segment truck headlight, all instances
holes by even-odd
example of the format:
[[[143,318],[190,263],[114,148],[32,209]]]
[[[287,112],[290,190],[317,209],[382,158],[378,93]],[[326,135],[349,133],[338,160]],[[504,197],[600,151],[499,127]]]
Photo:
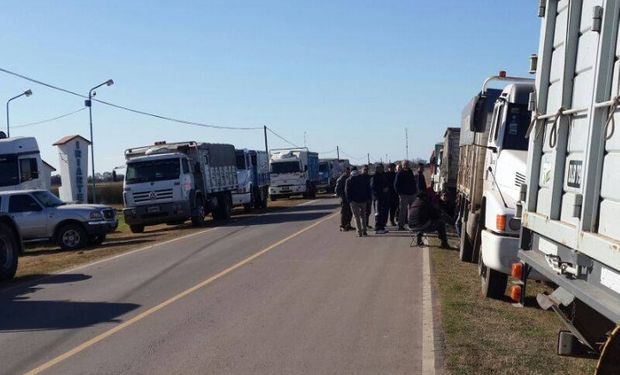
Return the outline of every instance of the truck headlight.
[[[103,215],[98,211],[91,211],[89,215],[89,218],[92,220],[101,220],[103,219]]]

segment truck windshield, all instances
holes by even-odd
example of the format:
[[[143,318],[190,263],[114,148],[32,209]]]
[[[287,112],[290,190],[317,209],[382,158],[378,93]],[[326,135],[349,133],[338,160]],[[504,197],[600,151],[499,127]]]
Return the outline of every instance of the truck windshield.
[[[329,171],[329,167],[328,163],[320,163],[319,166],[319,172],[327,172]]]
[[[178,179],[180,176],[180,162],[178,158],[173,159],[164,159],[148,161],[144,161],[128,163],[126,173],[125,182],[129,184],[137,183],[169,180]]]
[[[238,170],[242,170],[246,169],[245,158],[245,154],[242,152],[238,153],[236,153],[236,166]]]
[[[53,194],[48,191],[36,191],[32,193],[40,203],[44,205],[46,207],[57,207],[66,204]]]
[[[271,168],[271,172],[274,173],[278,174],[283,173],[296,173],[300,172],[299,162],[295,161],[291,161],[289,162],[280,162],[272,163]]]
[[[18,185],[20,182],[18,170],[18,164],[16,155],[0,155],[0,186],[9,186]]]
[[[528,110],[526,105],[518,104],[509,104],[508,109],[507,107],[508,113],[506,120],[506,128],[504,132],[502,148],[505,149],[526,151],[528,148],[528,140],[526,136],[527,129],[531,120],[531,112]]]

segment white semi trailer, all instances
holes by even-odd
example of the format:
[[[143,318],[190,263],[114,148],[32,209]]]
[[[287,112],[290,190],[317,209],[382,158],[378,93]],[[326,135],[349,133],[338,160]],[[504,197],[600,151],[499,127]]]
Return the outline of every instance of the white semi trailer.
[[[132,148],[125,151],[126,167],[123,196],[125,205],[124,216],[126,222],[134,233],[142,232],[145,226],[164,223],[169,224],[178,224],[190,219],[195,226],[203,225],[206,214],[212,213],[214,219],[221,220],[229,218],[232,210],[232,192],[238,188],[234,146],[227,144],[215,144],[191,141],[174,143],[158,142],[152,145]]]
[[[533,91],[534,83],[531,79],[506,76],[505,71],[496,76],[489,77],[483,84],[481,91],[463,110],[460,138],[460,156],[457,185],[457,227],[461,229],[460,256],[461,261],[478,262],[482,294],[490,298],[500,298],[504,296],[512,264],[517,259],[520,222],[514,218],[521,185],[525,180],[527,148],[528,143],[525,137],[530,121],[528,106],[529,94]],[[488,88],[493,82],[508,83],[501,91]]]
[[[522,262],[513,266],[513,276],[520,281],[513,286],[513,296],[523,302],[527,277],[533,271],[541,273],[558,287],[551,295],[541,294],[536,298],[541,307],[554,310],[568,328],[558,336],[558,353],[564,355],[600,357],[597,374],[620,374],[620,132],[616,125],[620,119],[618,109],[620,102],[620,0],[546,1],[539,3],[539,15],[542,19],[539,53],[530,66],[536,69],[536,95],[532,97],[531,108],[535,110],[529,136],[527,177],[522,196],[523,214],[519,256]]]

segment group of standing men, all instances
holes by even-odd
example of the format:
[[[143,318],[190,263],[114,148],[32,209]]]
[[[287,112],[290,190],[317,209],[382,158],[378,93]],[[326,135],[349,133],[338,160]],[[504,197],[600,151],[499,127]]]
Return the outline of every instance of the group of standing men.
[[[374,201],[375,204],[375,234],[384,234],[388,232],[386,228],[388,218],[393,226],[398,225],[398,230],[405,230],[405,226],[409,221],[408,215],[410,207],[415,203],[418,193],[426,191],[426,182],[423,174],[424,170],[424,164],[420,163],[416,172],[412,171],[410,162],[406,160],[398,165],[391,163],[385,172],[383,164],[377,164],[375,174],[371,177],[368,170],[368,165],[363,165],[361,174],[356,167],[347,168],[336,184],[336,195],[341,198],[341,223],[340,228],[343,232],[357,229],[358,237],[367,236],[367,229],[373,229],[369,224],[369,218]],[[355,217],[356,229],[351,226],[351,217]]]

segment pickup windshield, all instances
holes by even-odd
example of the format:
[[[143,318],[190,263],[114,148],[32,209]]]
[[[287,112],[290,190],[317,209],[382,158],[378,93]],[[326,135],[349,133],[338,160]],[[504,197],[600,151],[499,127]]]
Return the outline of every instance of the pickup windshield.
[[[528,148],[528,139],[526,138],[526,134],[531,118],[531,112],[528,110],[526,105],[511,104],[507,107],[508,113],[506,120],[506,128],[504,132],[503,143],[502,148],[505,149],[526,151]]]
[[[286,162],[276,162],[271,164],[271,172],[274,173],[278,174],[289,173],[296,173],[300,172],[299,162],[295,161],[288,161]]]
[[[173,159],[164,159],[148,161],[132,162],[127,164],[127,167],[125,181],[128,184],[178,179],[180,176],[180,161],[177,157]]]
[[[18,185],[20,182],[18,170],[17,155],[8,155],[0,155],[0,186],[9,186]]]
[[[44,205],[46,207],[57,207],[66,204],[53,194],[48,191],[36,191],[32,193],[40,203]]]

